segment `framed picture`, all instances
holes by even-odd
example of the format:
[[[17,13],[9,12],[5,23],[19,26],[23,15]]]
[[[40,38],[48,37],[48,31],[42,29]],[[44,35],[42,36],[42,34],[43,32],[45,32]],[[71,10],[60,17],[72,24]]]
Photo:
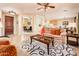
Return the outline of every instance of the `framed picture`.
[[[68,21],[63,21],[63,25],[68,25],[69,24]]]
[[[67,21],[63,21],[64,28],[67,28],[67,25],[70,23]]]
[[[28,16],[27,17],[23,17],[23,28],[24,32],[32,32],[32,17]]]

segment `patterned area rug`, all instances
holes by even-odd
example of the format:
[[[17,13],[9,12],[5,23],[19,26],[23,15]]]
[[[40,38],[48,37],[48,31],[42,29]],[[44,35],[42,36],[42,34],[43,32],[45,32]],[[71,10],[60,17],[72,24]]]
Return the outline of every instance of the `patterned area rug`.
[[[54,48],[51,43],[50,45],[49,48],[49,55],[47,53],[47,46],[40,42],[34,40],[32,44],[30,44],[30,41],[26,40],[25,39],[22,43],[22,44],[21,48],[27,50],[28,53],[29,51],[29,56],[73,56],[77,56],[77,53],[75,51],[75,47],[70,46],[70,45],[63,44],[57,43],[60,41],[56,40],[54,43]]]

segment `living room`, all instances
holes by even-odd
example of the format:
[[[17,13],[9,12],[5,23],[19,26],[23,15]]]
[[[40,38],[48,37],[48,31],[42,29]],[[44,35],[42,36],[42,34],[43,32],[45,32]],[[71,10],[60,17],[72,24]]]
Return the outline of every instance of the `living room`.
[[[79,4],[77,3],[0,3],[0,40],[1,38],[0,43],[0,45],[2,45],[1,49],[2,49],[0,54],[1,56],[5,55],[3,56],[40,56],[38,55],[43,56],[78,56],[79,54],[79,50],[78,46],[79,46],[78,40],[79,36],[78,34],[79,34]],[[2,52],[3,50],[6,51],[8,52],[6,53],[7,52]],[[10,48],[12,49],[8,51],[7,49],[11,49]],[[2,48],[7,48],[5,50]]]

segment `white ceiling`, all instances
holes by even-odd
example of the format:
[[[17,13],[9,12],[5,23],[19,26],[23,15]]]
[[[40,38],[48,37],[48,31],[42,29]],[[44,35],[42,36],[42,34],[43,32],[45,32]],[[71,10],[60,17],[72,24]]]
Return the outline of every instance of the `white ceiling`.
[[[26,14],[26,13],[39,14],[43,12],[44,11],[40,11],[36,9],[40,7],[40,6],[35,3],[0,3],[0,9],[4,11],[8,11],[12,10],[16,12],[17,13],[21,13]],[[59,13],[64,12],[64,10],[67,10],[67,12],[78,12],[79,10],[79,3],[50,3],[50,5],[54,5],[56,7],[53,9],[49,9],[48,8],[47,13],[56,13],[61,12]]]

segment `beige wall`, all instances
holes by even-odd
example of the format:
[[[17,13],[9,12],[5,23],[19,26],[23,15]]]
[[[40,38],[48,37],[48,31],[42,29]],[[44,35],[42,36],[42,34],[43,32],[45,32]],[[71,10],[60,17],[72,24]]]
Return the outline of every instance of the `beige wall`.
[[[13,15],[6,13],[5,13],[1,11],[0,12],[0,17],[2,17],[2,22],[3,26],[2,31],[2,35],[6,34],[5,33],[5,15],[14,17],[14,34],[16,34],[20,35],[24,33],[23,30],[22,23],[23,17],[26,17],[31,16],[32,18],[32,25],[34,30],[34,21],[35,15],[31,14],[25,14]]]
[[[32,20],[33,26],[32,24],[33,28],[33,32],[38,33],[40,26],[39,28],[39,24],[43,25],[44,20],[45,20],[43,16],[41,15],[27,14],[19,14],[15,16],[12,17],[15,17],[14,24],[15,22],[14,26],[15,30],[14,28],[14,33],[17,34],[22,35],[20,34],[24,34],[22,26],[22,22],[24,16],[25,17],[31,16],[33,19]],[[55,14],[53,15],[54,14],[49,14],[49,16],[48,14],[46,18],[49,20],[53,20],[54,19],[54,21],[56,17],[57,22],[58,26],[59,25],[65,20],[61,19],[63,20],[59,19],[65,17],[60,14],[60,15]],[[0,13],[0,17],[2,17],[2,21],[4,28],[3,26],[3,28],[2,31],[4,35],[4,31],[5,27],[4,29],[5,26],[4,23],[5,25],[4,21],[5,17],[4,19],[5,14],[4,13],[3,14],[1,10]],[[67,14],[64,16],[69,16],[67,15],[73,16],[77,16],[77,14]],[[71,21],[67,20],[70,22],[73,22]],[[9,15],[8,13],[7,15]],[[62,17],[61,18],[61,16],[62,16]],[[58,17],[58,18],[57,19],[57,17]],[[55,17],[54,17],[54,16],[55,16]]]
[[[3,25],[2,14],[2,10],[0,10],[0,21],[2,25],[2,27],[0,29],[0,36],[3,36]]]

